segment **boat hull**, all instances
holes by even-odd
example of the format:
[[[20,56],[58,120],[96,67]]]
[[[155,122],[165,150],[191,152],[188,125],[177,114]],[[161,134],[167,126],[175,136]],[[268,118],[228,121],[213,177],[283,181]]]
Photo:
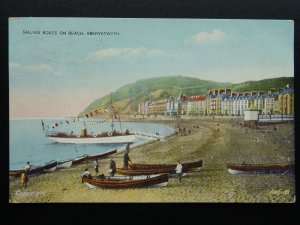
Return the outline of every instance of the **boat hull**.
[[[57,166],[57,161],[52,161],[42,166],[39,166],[31,168],[28,172],[28,175],[32,175],[42,173],[50,169],[52,169]],[[24,171],[24,169],[20,169],[22,170],[13,170],[9,171],[9,176],[14,177],[21,177],[21,176]]]
[[[98,178],[89,178],[83,177],[81,182],[85,182],[89,188],[134,188],[151,187],[155,186],[162,187],[167,185],[168,181],[168,174],[160,174],[158,175],[147,176],[131,177],[127,176],[107,177],[102,178],[104,179]]]
[[[282,174],[287,173],[293,173],[294,171],[294,164],[238,164],[228,163],[226,164],[228,171],[232,174],[274,174],[278,173]]]
[[[129,162],[129,167],[132,169],[137,170],[141,170],[158,169],[171,169],[175,170],[177,165],[178,164],[140,164]],[[203,162],[202,160],[198,160],[200,161],[186,163],[182,163],[183,170],[194,169],[201,168],[203,164]]]
[[[102,144],[121,143],[130,143],[134,142],[135,138],[135,135],[122,135],[124,136],[120,136],[100,137],[58,137],[48,136],[48,138],[52,141],[59,143],[74,144]]]
[[[57,165],[57,169],[59,169],[70,168],[72,165],[73,161],[71,160],[67,160],[69,161],[58,162]]]
[[[128,175],[133,176],[142,175],[159,174],[163,173],[174,174],[176,173],[176,164],[173,164],[166,166],[166,164],[132,164],[131,162],[131,165],[135,165],[133,170],[131,169],[117,168],[117,172],[124,175]],[[198,170],[202,168],[203,162],[204,161],[200,160],[196,162],[187,163],[183,163],[182,166],[183,166],[182,171],[184,173],[193,171]]]
[[[83,163],[87,161],[87,160],[102,159],[107,157],[108,156],[117,152],[117,149],[110,151],[107,152],[94,155],[84,155],[77,158],[73,160],[72,165],[75,165]]]

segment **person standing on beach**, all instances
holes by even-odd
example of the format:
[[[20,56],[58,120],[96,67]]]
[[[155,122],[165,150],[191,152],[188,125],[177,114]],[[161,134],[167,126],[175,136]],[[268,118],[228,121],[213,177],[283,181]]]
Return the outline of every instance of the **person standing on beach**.
[[[127,149],[124,155],[124,163],[123,168],[128,169],[128,162],[130,161],[131,163],[131,161],[128,154],[129,151]]]
[[[94,168],[97,176],[98,172],[98,169],[99,165],[97,160],[95,160],[94,163]]]
[[[27,176],[26,171],[24,171],[21,176],[22,185],[23,189],[26,188],[27,188],[28,177]]]
[[[110,166],[109,173],[110,171],[110,176],[114,176],[114,175],[116,172],[116,164],[114,160],[112,158],[110,161]]]
[[[175,171],[176,169],[176,175],[177,173],[180,182],[181,182],[182,172],[182,165],[178,159],[178,162]]]
[[[26,174],[28,174],[31,167],[29,162],[27,162],[27,163],[24,169],[25,169]]]

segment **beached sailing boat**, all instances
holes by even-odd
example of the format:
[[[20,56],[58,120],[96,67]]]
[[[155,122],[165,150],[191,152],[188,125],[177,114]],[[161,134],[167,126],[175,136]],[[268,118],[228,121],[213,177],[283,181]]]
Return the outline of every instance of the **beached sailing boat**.
[[[48,132],[46,133],[46,137],[53,141],[58,143],[81,144],[113,144],[118,143],[116,144],[129,143],[133,143],[136,137],[135,133],[131,133],[127,128],[125,132],[120,131],[116,131],[114,128],[114,119],[116,118],[116,114],[114,109],[112,105],[112,95],[111,97],[111,107],[108,111],[110,112],[111,130],[99,133],[91,132],[89,133],[86,127],[86,122],[83,122],[85,127],[81,132],[80,134],[74,134],[73,132],[69,133],[65,132]],[[121,124],[121,122],[119,117],[119,121]]]

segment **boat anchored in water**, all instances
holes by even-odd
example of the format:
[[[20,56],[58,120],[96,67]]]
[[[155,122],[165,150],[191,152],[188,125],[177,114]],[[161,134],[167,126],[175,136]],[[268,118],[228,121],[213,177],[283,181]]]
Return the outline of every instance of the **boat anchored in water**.
[[[88,132],[86,125],[89,121],[83,121],[84,127],[79,134],[75,134],[73,131],[69,133],[67,132],[56,132],[54,131],[50,132],[46,132],[46,137],[53,141],[58,143],[77,144],[114,144],[133,143],[136,138],[136,134],[128,130],[127,128],[125,132],[119,131],[114,130],[114,119],[117,118],[116,113],[112,104],[112,99],[111,101],[111,107],[106,109],[109,113],[110,120],[111,124],[110,123],[111,130],[99,133],[93,132]],[[119,117],[120,129],[121,127],[121,122]],[[79,117],[78,120],[79,122]],[[90,121],[93,122],[95,121]]]
[[[46,138],[47,137],[51,140],[58,143],[80,144],[104,144],[121,143],[119,144],[126,143],[133,143],[135,139],[135,134],[132,134],[128,132],[126,133],[119,132],[115,131],[111,132],[103,132],[99,134],[92,133],[88,133],[86,127],[81,133],[80,135],[75,135],[71,133],[70,134],[63,132],[54,132],[46,134]]]

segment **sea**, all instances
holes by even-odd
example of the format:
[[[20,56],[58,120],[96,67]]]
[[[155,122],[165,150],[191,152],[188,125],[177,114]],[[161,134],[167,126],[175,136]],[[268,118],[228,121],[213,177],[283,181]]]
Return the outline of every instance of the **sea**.
[[[23,169],[26,164],[29,160],[30,165],[37,166],[43,165],[53,160],[58,161],[74,159],[84,155],[93,155],[108,152],[117,149],[121,149],[125,148],[126,144],[65,144],[53,142],[45,136],[46,133],[59,131],[78,134],[86,127],[89,133],[100,133],[104,131],[110,131],[113,129],[124,132],[125,130],[141,132],[153,134],[157,132],[163,137],[171,135],[175,130],[171,127],[166,125],[154,123],[130,122],[116,122],[112,123],[103,119],[63,118],[52,118],[42,119],[11,119],[9,122],[9,170]],[[131,146],[139,145],[145,143],[150,140],[138,137]]]

